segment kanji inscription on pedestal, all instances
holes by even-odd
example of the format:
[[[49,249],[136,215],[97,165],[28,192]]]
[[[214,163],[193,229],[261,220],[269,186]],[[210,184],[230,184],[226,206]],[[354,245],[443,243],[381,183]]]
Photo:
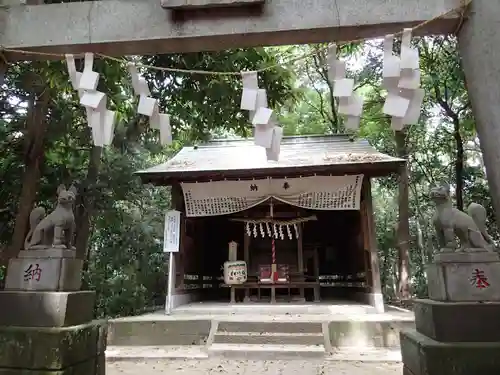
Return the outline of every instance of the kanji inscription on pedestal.
[[[476,268],[477,269],[474,269],[473,273],[469,280],[471,284],[477,288],[482,289],[489,287],[490,285],[484,271],[480,269]]]
[[[42,275],[42,270],[37,262],[36,264],[35,264],[29,264],[27,268],[24,271],[24,281],[31,281],[31,280],[39,282]]]

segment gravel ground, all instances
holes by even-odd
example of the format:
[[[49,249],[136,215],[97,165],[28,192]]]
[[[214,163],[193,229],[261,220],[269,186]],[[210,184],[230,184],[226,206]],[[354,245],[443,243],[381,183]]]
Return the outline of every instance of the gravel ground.
[[[402,363],[354,362],[322,361],[315,360],[271,361],[250,361],[214,359],[196,360],[192,359],[186,360],[156,360],[116,362],[107,364],[106,375],[150,375],[165,374],[204,375],[226,374],[237,375],[292,375],[296,374],[307,375],[402,375]]]

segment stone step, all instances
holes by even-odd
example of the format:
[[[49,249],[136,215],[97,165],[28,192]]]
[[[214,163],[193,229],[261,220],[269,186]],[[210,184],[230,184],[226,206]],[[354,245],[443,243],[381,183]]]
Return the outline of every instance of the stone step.
[[[166,345],[164,346],[108,346],[105,353],[107,362],[130,361],[152,360],[159,359],[205,359],[209,357],[205,346],[196,345],[190,346],[186,345],[184,346]]]
[[[267,345],[271,344],[278,345],[282,344],[285,345],[306,345],[310,346],[319,345],[324,345],[324,335],[321,333],[287,333],[265,332],[260,333],[258,332],[217,332],[214,336],[214,343],[237,344],[258,344]]]
[[[205,316],[230,315],[268,315],[272,316],[309,315],[316,315],[331,314],[330,306],[318,304],[273,304],[239,303],[228,306],[215,306],[212,304],[199,303],[179,306],[172,310],[172,315],[176,316],[191,315]],[[366,312],[367,306],[362,306],[350,305],[342,307],[341,312],[346,313]]]
[[[199,360],[208,358],[208,353],[205,346],[171,346],[108,346],[106,353],[106,358],[108,362],[145,361],[151,360],[152,361],[164,359],[194,359]],[[367,362],[401,362],[401,353],[399,349],[388,349],[382,348],[364,349],[347,347],[349,348],[337,348],[326,355],[325,360],[329,361],[340,362],[358,361]]]
[[[271,345],[249,344],[212,344],[208,349],[209,356],[216,356],[231,359],[269,360],[285,359],[318,358],[324,358],[326,353],[326,352],[323,346],[315,345]]]
[[[220,321],[218,328],[218,332],[246,332],[269,333],[322,333],[322,322],[301,322],[297,321],[285,322],[278,322],[274,321],[268,322],[259,322],[243,321],[239,322],[235,321]]]

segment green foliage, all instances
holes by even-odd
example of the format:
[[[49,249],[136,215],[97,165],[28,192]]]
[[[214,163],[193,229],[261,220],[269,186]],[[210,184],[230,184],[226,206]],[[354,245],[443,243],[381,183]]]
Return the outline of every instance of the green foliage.
[[[144,71],[153,95],[160,99],[161,110],[170,113],[175,142],[170,148],[158,145],[158,131],[149,128],[147,119],[138,115],[126,67],[117,62],[96,61],[96,69],[101,72],[100,88],[108,94],[108,107],[118,112],[118,119],[113,146],[98,152],[91,146],[89,129],[77,95],[71,87],[62,62],[32,63],[17,63],[10,66],[0,96],[0,246],[7,246],[12,235],[28,148],[27,113],[41,89],[50,90],[51,98],[48,111],[41,179],[36,202],[49,209],[54,206],[56,186],[60,183],[77,182],[81,198],[76,209],[78,221],[85,222],[85,215],[91,216],[84,282],[97,292],[96,312],[100,316],[115,316],[135,314],[164,301],[166,264],[161,248],[164,212],[170,207],[169,189],[142,185],[133,172],[165,161],[182,147],[215,136],[249,136],[251,132],[247,117],[239,109],[240,76],[236,75],[210,75],[151,70]],[[463,193],[466,205],[472,201],[485,205],[491,218],[493,212],[455,40],[448,38],[420,39],[417,44],[421,55],[422,82],[426,95],[420,123],[408,128],[405,143],[408,154],[410,202],[409,210],[411,283],[415,295],[426,296],[426,280],[424,266],[436,245],[433,229],[429,223],[434,209],[427,198],[430,186],[446,181]],[[145,64],[171,68],[234,72],[278,66],[259,75],[260,86],[266,88],[271,106],[276,109],[286,135],[339,133],[344,131],[328,77],[325,45],[240,49],[222,52],[162,55],[138,58]],[[366,138],[381,152],[396,155],[395,138],[388,118],[381,114],[385,93],[380,90],[382,58],[380,41],[373,41],[364,45],[352,44],[342,47],[338,55],[348,60],[348,75],[352,76],[365,99],[364,111],[360,129],[354,136]],[[398,277],[396,228],[398,220],[396,177],[377,180],[373,189],[376,211],[377,235],[384,293],[389,300],[396,295]],[[490,232],[497,240],[499,235],[496,227],[490,224]],[[458,151],[460,144],[465,149],[462,158]],[[307,54],[307,59],[297,60],[297,56]]]
[[[144,71],[154,96],[160,99],[161,110],[170,113],[175,142],[169,147],[159,146],[158,131],[149,129],[147,118],[137,115],[127,68],[118,62],[96,60],[95,69],[101,73],[100,89],[108,94],[108,108],[116,111],[118,120],[112,147],[101,150],[92,147],[90,133],[83,108],[78,104],[78,95],[70,86],[63,62],[19,63],[10,66],[0,96],[0,175],[2,182],[0,189],[0,247],[9,245],[18,208],[27,148],[27,109],[33,105],[35,90],[50,90],[51,98],[47,116],[48,125],[43,153],[42,174],[36,202],[50,210],[55,206],[55,194],[58,184],[76,182],[79,192],[79,199],[75,208],[78,234],[84,230],[85,216],[90,215],[90,229],[83,284],[97,291],[96,313],[100,316],[116,316],[140,313],[150,306],[164,303],[166,261],[162,252],[163,226],[164,214],[170,207],[170,194],[168,189],[142,185],[133,172],[164,162],[184,145],[208,138],[212,134],[224,131],[240,135],[250,135],[248,122],[239,109],[239,92],[241,81],[240,76],[192,75],[151,70]],[[260,48],[215,53],[175,54],[141,58],[143,62],[152,65],[215,71],[241,71],[276,65],[277,57],[274,51]],[[293,102],[294,93],[292,89],[293,77],[288,70],[278,67],[260,74],[262,88],[266,87],[271,105],[279,107],[284,101]]]

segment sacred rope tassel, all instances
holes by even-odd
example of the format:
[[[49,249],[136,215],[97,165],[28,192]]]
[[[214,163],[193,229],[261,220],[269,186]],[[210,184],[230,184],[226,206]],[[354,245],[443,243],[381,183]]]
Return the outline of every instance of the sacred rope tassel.
[[[263,238],[265,237],[265,233],[263,223],[260,223],[259,226],[261,237]]]
[[[298,226],[296,223],[292,226],[294,226],[294,228],[297,240],[299,237],[299,231]]]
[[[293,239],[291,230],[290,225],[286,225],[287,233],[290,240],[292,240]]]
[[[279,233],[278,230],[278,225],[275,223],[273,226],[274,238],[278,238]]]
[[[266,228],[268,236],[271,238],[272,236],[271,226],[269,222],[266,222]]]
[[[248,237],[251,237],[252,232],[251,231],[250,223],[248,221],[246,224],[246,230]]]
[[[280,225],[279,228],[279,235],[282,241],[284,239],[283,226],[284,225]]]
[[[257,238],[258,234],[257,225],[256,223],[253,223],[253,232],[254,238]]]

